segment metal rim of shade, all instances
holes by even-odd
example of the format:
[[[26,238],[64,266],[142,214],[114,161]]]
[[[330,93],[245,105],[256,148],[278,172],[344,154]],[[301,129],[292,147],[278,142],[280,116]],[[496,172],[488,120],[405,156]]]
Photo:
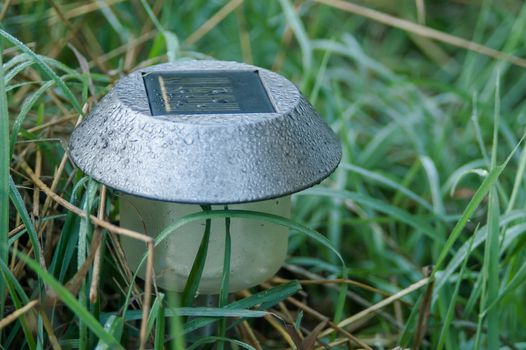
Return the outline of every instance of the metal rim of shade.
[[[320,182],[334,171],[341,159],[341,146],[336,136],[299,91],[294,84],[278,74],[255,66],[234,62],[206,60],[168,63],[140,69],[121,79],[95,107],[71,135],[69,143],[69,156],[79,168],[97,181],[122,192],[154,200],[198,204],[224,204],[257,201],[279,197],[300,191]],[[153,113],[145,85],[144,75],[169,73],[176,76],[190,73],[235,72],[256,72],[274,111],[243,113],[242,102],[234,112],[208,113]],[[205,85],[195,97],[199,101],[202,91],[209,91]],[[167,94],[178,96],[171,86]],[[237,90],[246,90],[243,85]]]

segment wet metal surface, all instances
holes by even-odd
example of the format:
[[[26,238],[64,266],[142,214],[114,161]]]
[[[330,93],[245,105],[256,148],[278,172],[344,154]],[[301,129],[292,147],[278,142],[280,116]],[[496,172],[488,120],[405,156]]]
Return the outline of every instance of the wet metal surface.
[[[335,169],[341,158],[341,146],[335,135],[291,82],[278,74],[253,66],[234,62],[214,61],[182,61],[140,69],[120,80],[75,130],[70,139],[70,156],[78,167],[97,180],[113,188],[131,194],[152,199],[185,203],[203,203],[216,204],[254,201],[277,197],[296,192],[320,182]],[[274,112],[267,113],[245,112],[205,114],[195,112],[196,106],[190,108],[186,114],[152,114],[143,78],[152,73],[202,72],[229,71],[257,72]],[[158,96],[149,96],[163,101],[162,91]],[[168,95],[176,91],[165,91]]]

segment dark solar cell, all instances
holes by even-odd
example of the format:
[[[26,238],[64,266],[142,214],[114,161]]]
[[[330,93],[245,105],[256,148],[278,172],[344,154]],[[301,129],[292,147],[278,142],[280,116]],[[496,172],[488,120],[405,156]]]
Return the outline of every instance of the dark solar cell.
[[[257,71],[207,71],[203,72],[189,71],[187,72],[168,72],[143,74],[143,78],[152,115],[223,114],[271,113],[275,111]]]

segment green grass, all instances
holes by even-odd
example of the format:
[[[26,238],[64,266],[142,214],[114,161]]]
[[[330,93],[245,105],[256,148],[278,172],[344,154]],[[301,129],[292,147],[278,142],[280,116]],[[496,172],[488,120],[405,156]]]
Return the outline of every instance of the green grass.
[[[422,279],[424,266],[432,265],[433,289],[421,288],[346,328],[359,341],[379,350],[417,344],[416,334],[424,334],[420,349],[525,349],[526,296],[526,143],[521,143],[526,129],[526,70],[509,62],[496,60],[471,50],[418,36],[418,27],[410,33],[328,5],[337,1],[115,1],[102,8],[103,1],[81,2],[11,0],[0,25],[0,291],[0,320],[35,299],[39,305],[0,330],[0,345],[4,348],[49,348],[58,343],[62,348],[138,348],[144,285],[122,267],[115,235],[105,230],[97,303],[91,305],[88,294],[94,270],[90,267],[74,288],[69,283],[89,256],[94,228],[90,222],[48,200],[44,193],[33,199],[34,184],[22,166],[24,162],[34,169],[37,149],[43,154],[42,181],[70,203],[95,216],[100,202],[100,188],[68,162],[60,173],[56,173],[65,151],[60,141],[68,138],[84,108],[90,110],[120,77],[137,67],[185,58],[210,58],[244,61],[275,70],[296,83],[342,140],[343,163],[325,183],[294,196],[292,220],[254,212],[222,210],[205,211],[183,218],[173,225],[182,228],[187,222],[218,220],[228,225],[237,218],[251,218],[289,227],[289,262],[277,275],[288,280],[313,280],[308,284],[270,282],[243,294],[221,295],[217,307],[206,309],[191,306],[204,263],[205,241],[191,281],[182,297],[154,290],[147,326],[149,348],[197,349],[224,349],[286,349],[297,331],[306,339],[322,320],[306,308],[302,309],[286,298],[292,297],[335,322],[349,318]],[[520,0],[500,1],[425,1],[425,25],[448,34],[473,41],[512,56],[526,57],[526,5]],[[411,22],[417,22],[416,1],[354,0],[359,4]],[[105,214],[108,220],[118,225],[117,194],[110,192]],[[363,288],[356,284],[327,284],[317,280],[346,277],[375,288]],[[347,338],[338,332],[333,336],[316,335],[319,346]],[[429,317],[419,317],[420,306],[430,301]],[[22,223],[24,227],[8,238],[8,233]],[[159,243],[170,231],[168,227],[155,242]]]
[[[0,261],[7,265],[8,255],[8,250],[7,246],[8,242],[9,220],[9,167],[10,163],[9,156],[9,118],[7,106],[7,100],[6,96],[3,63],[3,55],[0,51],[0,139],[0,200]],[[0,293],[0,313],[4,314],[5,300],[4,293]],[[0,290],[5,290],[6,286],[3,278],[0,282]],[[3,40],[0,39],[0,50],[3,50]]]

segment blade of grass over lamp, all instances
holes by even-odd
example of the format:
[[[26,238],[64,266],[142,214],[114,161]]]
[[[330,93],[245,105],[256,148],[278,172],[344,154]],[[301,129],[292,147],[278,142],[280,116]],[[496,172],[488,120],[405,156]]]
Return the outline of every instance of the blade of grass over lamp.
[[[280,225],[249,219],[232,218],[230,223],[231,247],[229,282],[229,291],[233,292],[254,286],[274,275],[282,265],[286,257],[288,237],[288,229]],[[174,231],[160,244],[155,249],[155,276],[157,284],[164,289],[183,291],[199,249],[205,230],[205,220],[190,223]],[[133,196],[125,195],[121,197],[120,210],[122,226],[156,237],[163,229],[188,214],[201,212],[200,206],[154,201]],[[219,294],[223,275],[225,230],[224,218],[211,220],[211,228],[209,233],[208,250],[198,289],[199,294]],[[232,205],[228,208],[263,212],[286,217],[290,217],[290,196],[258,202]],[[135,270],[139,265],[144,252],[144,244],[136,240],[123,237],[121,242],[129,264]],[[139,270],[139,275],[144,279],[145,271],[144,267]],[[211,209],[222,209],[222,206],[215,206]]]

